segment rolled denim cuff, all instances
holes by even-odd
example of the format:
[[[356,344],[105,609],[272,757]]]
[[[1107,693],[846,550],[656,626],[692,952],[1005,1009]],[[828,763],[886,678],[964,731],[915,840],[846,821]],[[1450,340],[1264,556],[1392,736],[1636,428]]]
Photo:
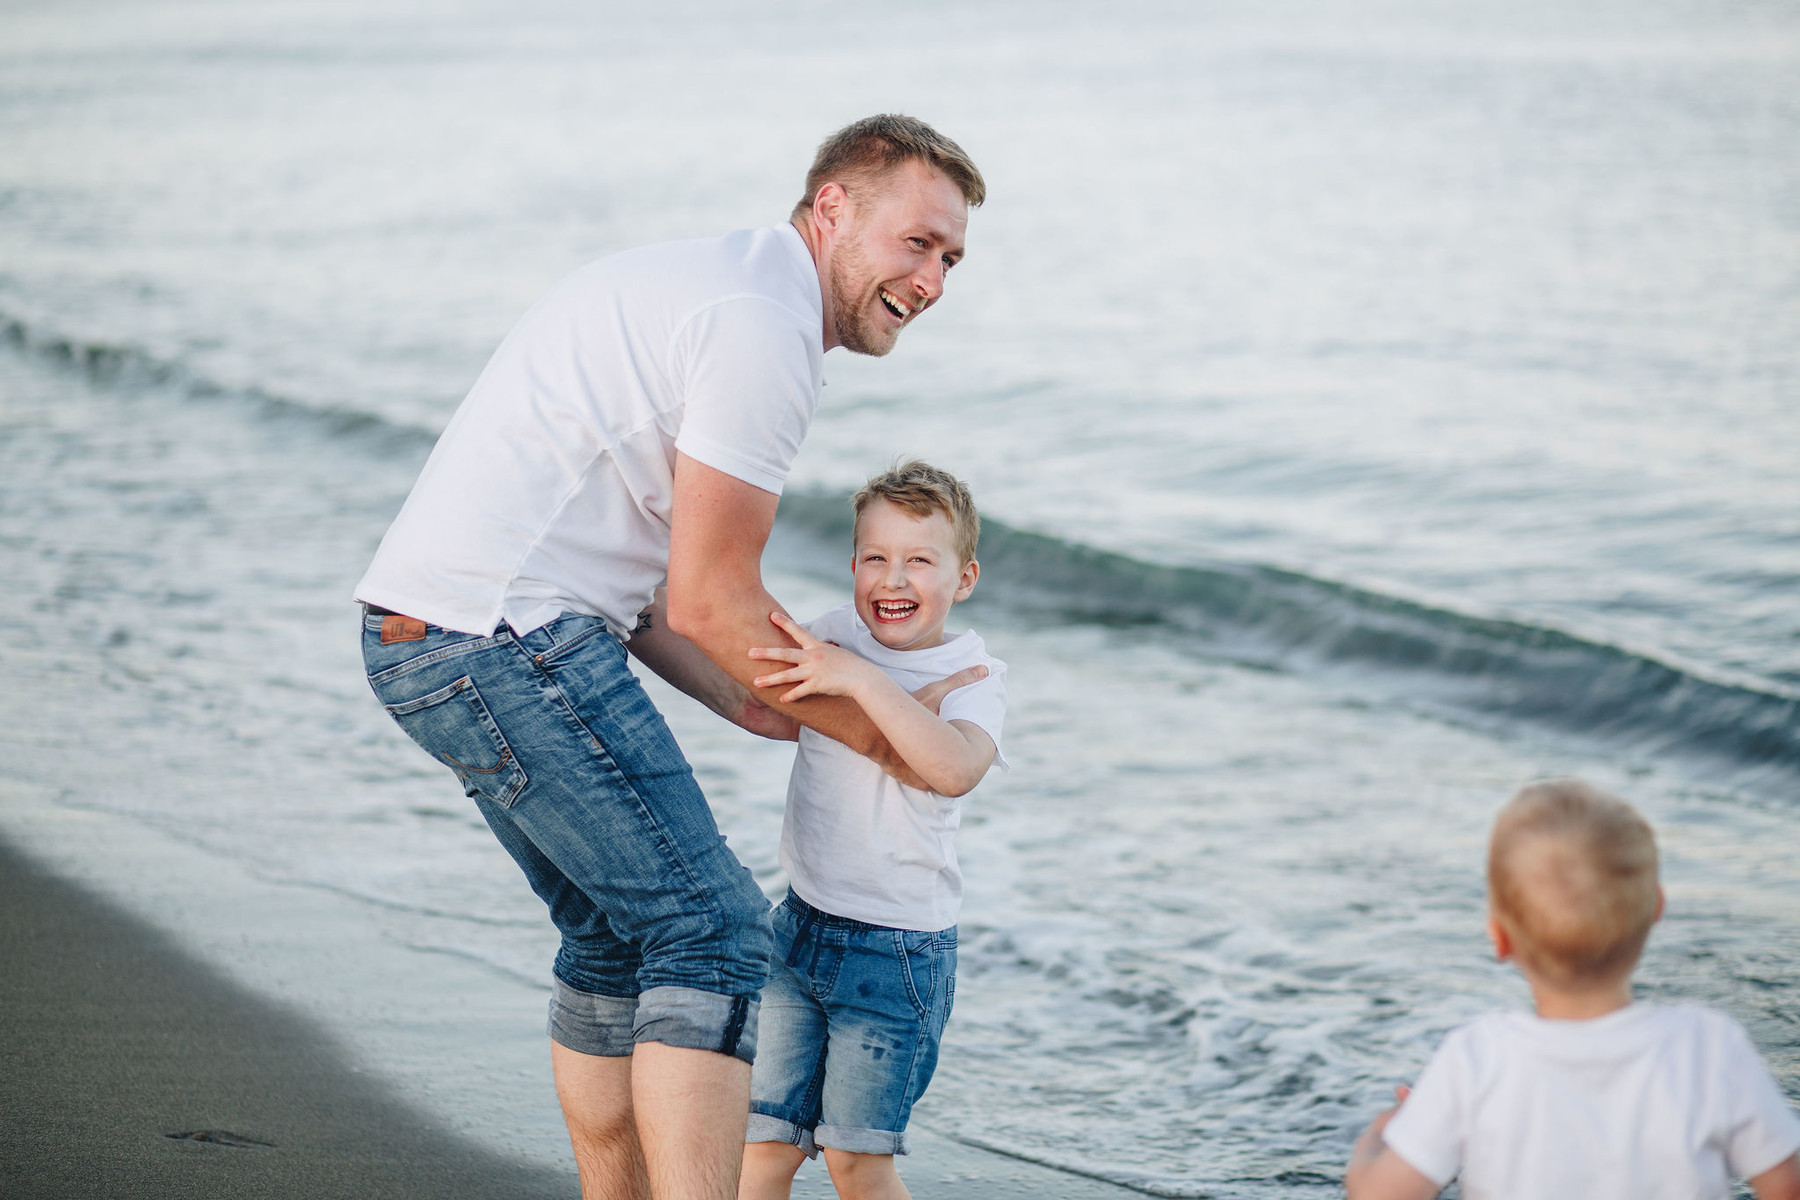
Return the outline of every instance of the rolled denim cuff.
[[[672,985],[649,988],[638,996],[633,1040],[637,1042],[651,1041],[677,1047],[708,1050],[754,1063],[759,1002],[746,996],[730,996]]]
[[[907,1132],[821,1125],[812,1132],[818,1146],[862,1154],[887,1155],[906,1155],[910,1153],[910,1144]]]
[[[780,1142],[796,1146],[809,1158],[816,1158],[819,1151],[810,1129],[804,1129],[784,1119],[753,1111],[749,1114],[745,1143],[768,1142]]]
[[[580,991],[553,975],[553,992],[550,1000],[547,1031],[552,1040],[578,1053],[606,1057],[622,1057],[632,1055],[635,1045],[633,1031],[639,1000],[634,997],[614,997]]]

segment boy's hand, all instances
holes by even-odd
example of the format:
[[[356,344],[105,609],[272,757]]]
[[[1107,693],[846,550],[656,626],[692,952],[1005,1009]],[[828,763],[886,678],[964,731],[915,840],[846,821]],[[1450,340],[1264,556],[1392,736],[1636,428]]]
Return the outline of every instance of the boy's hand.
[[[859,689],[886,681],[886,676],[872,663],[835,645],[816,638],[784,613],[778,611],[771,614],[771,621],[798,644],[794,647],[754,647],[748,650],[749,658],[794,664],[787,669],[753,678],[757,687],[793,686],[778,699],[786,704],[810,695],[831,695],[855,698]]]
[[[912,693],[912,697],[933,714],[938,716],[942,701],[949,692],[985,679],[989,673],[989,668],[982,664],[976,664],[925,686]]]

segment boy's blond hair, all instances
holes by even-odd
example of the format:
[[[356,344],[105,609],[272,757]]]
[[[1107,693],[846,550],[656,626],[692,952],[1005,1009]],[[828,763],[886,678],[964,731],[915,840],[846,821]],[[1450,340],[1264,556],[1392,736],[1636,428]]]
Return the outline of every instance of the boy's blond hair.
[[[1544,780],[1522,788],[1497,815],[1490,843],[1488,873],[1491,914],[1511,938],[1518,963],[1553,985],[1568,987],[1608,982],[1630,973],[1640,955],[1659,910],[1658,862],[1653,830],[1627,802],[1576,778]]]
[[[980,530],[980,520],[967,485],[952,475],[918,459],[900,463],[871,479],[852,499],[858,531],[861,516],[871,502],[884,500],[918,518],[925,518],[941,512],[952,526],[953,548],[961,566],[975,560]]]

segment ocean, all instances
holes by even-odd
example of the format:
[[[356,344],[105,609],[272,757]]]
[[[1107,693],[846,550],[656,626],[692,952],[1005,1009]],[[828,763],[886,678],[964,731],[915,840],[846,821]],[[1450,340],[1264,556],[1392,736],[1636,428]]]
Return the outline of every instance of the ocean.
[[[512,321],[562,273],[615,249],[782,220],[819,138],[869,111],[910,111],[963,143],[991,185],[945,297],[883,361],[827,356],[827,389],[765,560],[771,590],[802,617],[848,596],[846,494],[900,453],[921,455],[968,478],[986,520],[978,595],[956,614],[1009,663],[1008,773],[966,801],[962,976],[940,1071],[914,1119],[947,1137],[1164,1196],[1333,1195],[1352,1138],[1458,1021],[1528,996],[1482,935],[1485,831],[1496,807],[1526,779],[1575,772],[1632,799],[1657,825],[1670,904],[1638,978],[1645,999],[1715,1004],[1743,1021],[1791,1099],[1800,1095],[1800,12],[1769,2],[935,4],[882,13],[822,5],[333,2],[89,3],[0,8],[0,748],[8,773],[71,806],[123,815],[274,879],[352,896],[387,935],[542,985],[555,943],[539,907],[452,780],[385,719],[360,678],[351,590],[444,422]],[[788,748],[748,738],[653,681],[732,844],[772,895]]]

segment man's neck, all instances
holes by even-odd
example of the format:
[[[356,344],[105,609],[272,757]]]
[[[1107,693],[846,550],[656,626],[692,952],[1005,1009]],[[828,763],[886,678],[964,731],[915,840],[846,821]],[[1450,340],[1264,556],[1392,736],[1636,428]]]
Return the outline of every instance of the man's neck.
[[[834,327],[831,300],[826,283],[827,266],[822,259],[822,241],[819,230],[813,222],[810,211],[790,218],[791,224],[807,248],[812,259],[818,279],[823,316],[822,339],[823,349],[828,352],[839,345]]]

